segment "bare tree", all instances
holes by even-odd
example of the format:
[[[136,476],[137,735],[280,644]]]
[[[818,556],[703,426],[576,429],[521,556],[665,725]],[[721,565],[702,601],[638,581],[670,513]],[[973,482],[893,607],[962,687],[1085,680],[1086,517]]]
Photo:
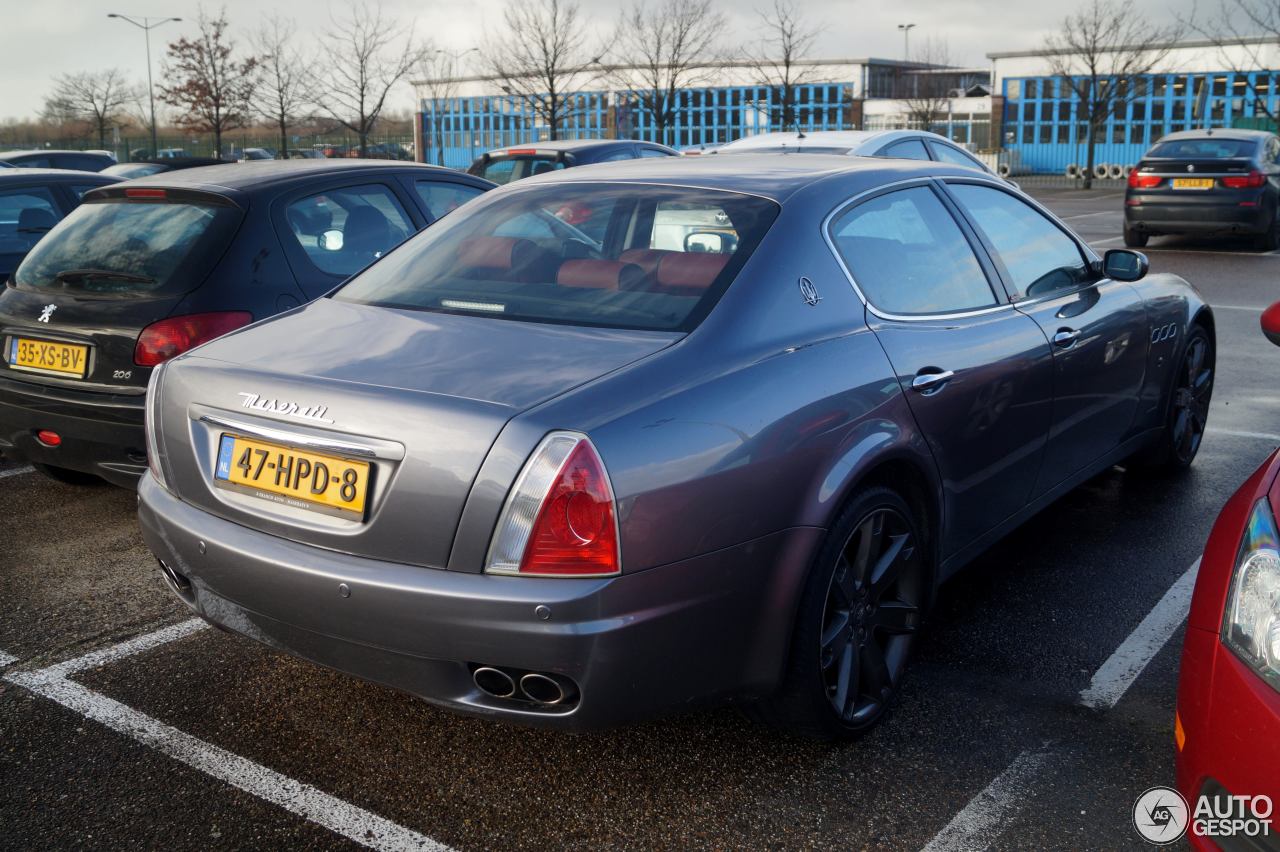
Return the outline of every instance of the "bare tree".
[[[940,116],[945,114],[950,102],[951,86],[955,76],[930,69],[944,69],[951,65],[949,45],[944,39],[927,38],[910,59],[921,67],[908,70],[902,77],[902,95],[909,123],[918,129],[929,131]]]
[[[489,74],[496,78],[504,91],[526,105],[537,121],[546,125],[550,140],[558,139],[561,125],[572,109],[570,100],[574,75],[586,72],[591,58],[586,49],[586,29],[575,0],[508,0],[503,12],[504,31],[482,49],[483,64]]]
[[[303,118],[314,100],[315,60],[305,56],[295,43],[296,22],[273,14],[267,17],[261,27],[253,36],[254,51],[259,55],[259,78],[254,98],[254,109],[274,126],[279,135],[277,158],[288,159],[289,128]]]
[[[378,122],[390,94],[428,54],[428,49],[416,39],[412,26],[406,31],[401,22],[385,18],[380,2],[372,6],[363,1],[350,4],[347,17],[333,19],[329,30],[322,36],[328,73],[324,76],[322,106],[337,122],[357,136],[360,156],[367,154],[368,138]]]
[[[168,82],[160,87],[160,98],[178,110],[174,120],[178,126],[212,133],[214,137],[214,156],[222,158],[222,135],[228,130],[246,126],[251,118],[250,104],[256,81],[258,62],[253,56],[242,59],[236,55],[235,44],[227,35],[228,24],[224,8],[212,16],[201,9],[197,18],[198,33],[194,39],[181,38],[169,46],[163,69],[163,76]]]
[[[753,83],[772,89],[777,124],[783,129],[798,128],[798,90],[801,85],[813,82],[817,79],[816,66],[799,63],[809,54],[820,31],[818,27],[805,22],[801,11],[792,0],[774,0],[771,10],[757,12],[761,21],[762,35],[758,43],[745,49],[742,54],[752,67]]]
[[[1149,16],[1134,14],[1131,5],[1120,0],[1088,0],[1080,9],[1063,20],[1060,31],[1046,38],[1045,47],[1052,73],[1071,92],[1076,105],[1077,121],[1087,125],[1087,162],[1084,178],[1085,189],[1091,187],[1098,134],[1109,116],[1119,114],[1135,96],[1141,78],[1163,62],[1182,30],[1179,24],[1161,26],[1151,23]]]
[[[450,111],[449,102],[456,98],[459,90],[459,72],[463,58],[474,49],[457,52],[436,49],[424,60],[419,70],[422,79],[418,85],[432,102],[432,114],[431,141],[437,152],[437,164],[444,165],[444,124],[441,118]],[[423,162],[427,161],[426,154],[422,152]]]
[[[1270,57],[1273,50],[1280,46],[1280,0],[1222,0],[1218,15],[1212,18],[1210,23],[1199,23],[1193,16],[1180,19],[1182,25],[1212,42],[1217,49],[1222,67],[1226,70],[1242,76],[1256,111],[1274,120],[1279,116],[1271,102],[1270,73],[1262,74],[1263,88],[1259,89],[1257,81],[1246,76],[1254,72],[1269,72],[1275,67]]]
[[[117,68],[96,72],[83,72],[61,75],[56,78],[54,90],[46,100],[44,111],[46,118],[60,122],[73,121],[85,122],[97,136],[99,147],[106,148],[108,132],[127,121],[126,110],[129,104],[138,97],[138,88],[129,83]]]
[[[640,111],[649,116],[659,142],[667,142],[667,132],[675,118],[680,90],[708,81],[715,70],[713,64],[718,57],[717,40],[726,27],[725,16],[713,8],[712,0],[636,0],[631,7],[623,12],[613,37],[611,55],[616,59],[607,73],[610,80],[619,88],[629,93]]]

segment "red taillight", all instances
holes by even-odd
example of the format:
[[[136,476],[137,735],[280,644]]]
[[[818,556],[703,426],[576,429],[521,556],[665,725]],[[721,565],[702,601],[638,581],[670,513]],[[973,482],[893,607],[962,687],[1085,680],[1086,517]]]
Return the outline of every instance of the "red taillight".
[[[1248,188],[1260,188],[1265,184],[1266,180],[1263,174],[1256,170],[1252,170],[1248,175],[1226,177],[1220,178],[1221,185],[1225,188],[1243,189]]]
[[[168,318],[149,325],[139,335],[135,349],[134,361],[140,366],[154,367],[195,347],[252,322],[253,318],[251,313],[240,311],[193,314]]]
[[[616,518],[613,497],[602,463],[590,442],[582,439],[565,461],[541,505],[533,525],[519,570],[521,574],[590,575],[612,574],[619,572]]]
[[[166,190],[162,189],[132,188],[128,188],[124,193],[127,198],[136,198],[161,199],[166,198]]]
[[[1127,184],[1131,188],[1153,188],[1157,187],[1163,182],[1163,178],[1153,175],[1140,173],[1136,169],[1129,173]]]

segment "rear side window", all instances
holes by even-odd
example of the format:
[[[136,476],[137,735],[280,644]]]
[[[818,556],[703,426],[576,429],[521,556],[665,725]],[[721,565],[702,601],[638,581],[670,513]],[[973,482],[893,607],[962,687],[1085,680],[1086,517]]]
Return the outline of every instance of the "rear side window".
[[[427,211],[433,219],[438,219],[485,191],[481,188],[457,183],[419,180],[414,183],[415,190]]]
[[[908,139],[888,145],[880,152],[879,156],[894,158],[921,160],[928,160],[929,156],[922,142],[917,139]]]
[[[642,158],[663,158],[673,156],[669,152],[654,148],[641,147],[639,151],[639,156]]]
[[[951,146],[939,143],[930,142],[929,147],[933,154],[935,159],[941,162],[968,167],[979,167],[979,163],[974,159],[961,151]]]
[[[196,285],[228,245],[242,215],[238,209],[231,206],[182,202],[142,202],[114,200],[81,204],[37,245],[14,274],[15,283],[20,287],[47,290],[69,290],[101,294],[147,292],[182,292]]]
[[[50,191],[42,187],[31,187],[0,192],[0,254],[18,254],[27,252],[58,223],[61,215]]]
[[[962,312],[996,306],[996,297],[965,235],[935,193],[927,187],[914,187],[878,196],[849,210],[834,220],[830,227],[831,239],[865,297],[880,311],[900,315],[920,315]]]
[[[990,187],[967,184],[953,184],[949,187],[953,195],[986,236],[1011,279],[1016,298],[1037,298],[1073,289],[1094,279],[1076,242],[1031,206],[1010,194]]]
[[[408,215],[390,190],[381,183],[332,189],[296,200],[286,207],[285,215],[292,235],[313,265],[324,273],[345,277],[360,270],[406,239],[414,230]]]
[[[565,169],[566,163],[556,156],[540,156],[528,155],[503,157],[490,160],[485,166],[481,174],[484,178],[499,184],[503,184],[528,177]],[[624,159],[630,157],[629,153]]]
[[[709,312],[762,238],[779,211],[775,202],[752,196],[693,188],[574,183],[495,195],[470,207],[467,216],[449,217],[416,237],[409,245],[350,281],[334,297],[363,303],[527,321],[654,330],[689,330]]]

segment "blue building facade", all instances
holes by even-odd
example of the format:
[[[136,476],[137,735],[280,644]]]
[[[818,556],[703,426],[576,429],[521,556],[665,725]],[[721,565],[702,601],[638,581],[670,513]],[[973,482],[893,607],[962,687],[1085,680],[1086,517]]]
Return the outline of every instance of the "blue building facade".
[[[1094,162],[1126,166],[1135,164],[1152,143],[1168,132],[1213,127],[1272,127],[1280,91],[1280,71],[1263,71],[1245,74],[1225,72],[1152,74],[1139,78],[1132,92],[1118,98],[1120,106],[1099,130]],[[1088,128],[1068,82],[1058,77],[1008,77],[1002,80],[1003,107],[1002,146],[1013,152],[1023,171],[1035,173],[1063,173],[1069,164],[1083,165],[1087,160]]]

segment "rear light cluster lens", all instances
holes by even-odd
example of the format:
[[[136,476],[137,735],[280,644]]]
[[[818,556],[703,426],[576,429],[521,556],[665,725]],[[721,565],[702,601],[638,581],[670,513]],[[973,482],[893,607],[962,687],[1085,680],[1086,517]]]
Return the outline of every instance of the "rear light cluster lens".
[[[1226,177],[1220,178],[1220,182],[1223,187],[1236,189],[1255,188],[1263,187],[1266,182],[1264,175],[1258,171],[1254,170],[1247,175]]]
[[[138,366],[154,367],[195,347],[252,322],[253,318],[251,313],[240,311],[193,314],[168,318],[149,325],[140,334],[135,347],[134,361]]]
[[[1131,188],[1137,188],[1142,189],[1159,187],[1163,182],[1163,178],[1155,175],[1147,174],[1143,174],[1136,170],[1129,173],[1127,184]]]
[[[1222,630],[1222,640],[1244,663],[1280,693],[1280,550],[1280,538],[1268,500],[1264,497],[1255,504],[1244,535],[1227,599]]]
[[[569,432],[553,432],[542,441],[522,470],[502,511],[486,562],[488,573],[575,577],[616,575],[620,570],[616,505],[609,479],[597,451],[586,436]]]

